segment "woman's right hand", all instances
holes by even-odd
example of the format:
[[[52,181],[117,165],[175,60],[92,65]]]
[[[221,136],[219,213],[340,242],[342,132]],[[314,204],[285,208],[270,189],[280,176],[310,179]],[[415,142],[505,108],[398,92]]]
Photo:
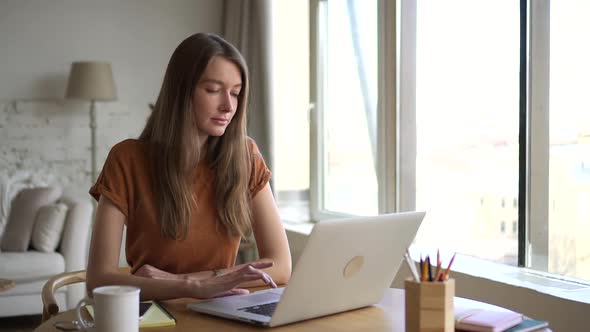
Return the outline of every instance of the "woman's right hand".
[[[250,281],[261,280],[272,288],[278,287],[268,274],[261,270],[272,266],[273,262],[254,262],[245,265],[240,268],[222,275],[216,276],[203,280],[195,281],[191,288],[195,298],[203,299],[233,295],[240,295],[249,293],[248,289],[236,288],[239,284]]]

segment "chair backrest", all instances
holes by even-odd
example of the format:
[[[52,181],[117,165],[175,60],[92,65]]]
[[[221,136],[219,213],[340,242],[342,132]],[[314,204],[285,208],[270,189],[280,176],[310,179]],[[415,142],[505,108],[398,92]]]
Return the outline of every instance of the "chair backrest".
[[[43,305],[42,322],[43,322],[58,314],[60,310],[57,302],[55,298],[55,292],[60,288],[64,286],[76,283],[85,282],[86,280],[86,270],[79,270],[81,271],[65,272],[57,275],[48,280],[43,287],[41,295]],[[119,272],[123,274],[130,274],[130,267],[119,267]]]
[[[43,304],[42,323],[59,313],[59,307],[55,298],[55,293],[58,288],[74,283],[85,282],[86,280],[86,273],[85,269],[80,271],[66,272],[57,275],[48,280],[44,285],[42,291],[41,296]]]

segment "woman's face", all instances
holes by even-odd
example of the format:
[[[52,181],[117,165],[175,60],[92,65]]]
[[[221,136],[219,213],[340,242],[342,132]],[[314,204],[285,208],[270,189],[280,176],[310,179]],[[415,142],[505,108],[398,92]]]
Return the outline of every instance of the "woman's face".
[[[198,127],[203,143],[208,136],[222,136],[233,117],[238,106],[238,97],[242,87],[241,73],[239,67],[234,63],[221,56],[215,56],[209,63],[199,81],[194,89],[192,97],[192,109],[196,115],[197,129]]]

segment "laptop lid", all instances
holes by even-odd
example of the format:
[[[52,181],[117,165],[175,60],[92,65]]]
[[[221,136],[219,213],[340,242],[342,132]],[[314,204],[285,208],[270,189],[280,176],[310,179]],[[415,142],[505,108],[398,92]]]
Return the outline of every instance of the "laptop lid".
[[[424,212],[407,212],[370,217],[358,217],[336,220],[323,221],[315,225],[302,253],[293,271],[287,287],[283,289],[261,291],[248,295],[219,298],[188,305],[190,310],[261,325],[276,326],[354,309],[374,304],[380,301],[386,289],[390,287],[402,261],[403,254],[414,238],[425,214]],[[271,317],[248,313],[244,308],[276,301],[280,298]]]
[[[425,212],[407,212],[369,217],[358,217],[336,220],[322,221],[315,225],[296,266],[270,321],[270,326],[276,326],[288,323],[345,311],[375,304],[381,300],[386,289],[390,287],[402,261],[404,252],[413,240],[425,215]]]

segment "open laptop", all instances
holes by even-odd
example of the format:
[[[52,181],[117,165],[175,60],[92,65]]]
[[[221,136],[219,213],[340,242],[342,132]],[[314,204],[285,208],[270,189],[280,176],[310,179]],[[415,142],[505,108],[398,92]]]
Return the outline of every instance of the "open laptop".
[[[269,289],[245,295],[218,298],[189,304],[188,308],[194,311],[269,327],[276,326],[368,306],[380,302],[386,289],[390,287],[402,261],[405,250],[411,244],[424,217],[425,212],[406,212],[372,217],[356,217],[347,219],[323,221],[316,224],[293,271],[288,285],[283,288]]]

